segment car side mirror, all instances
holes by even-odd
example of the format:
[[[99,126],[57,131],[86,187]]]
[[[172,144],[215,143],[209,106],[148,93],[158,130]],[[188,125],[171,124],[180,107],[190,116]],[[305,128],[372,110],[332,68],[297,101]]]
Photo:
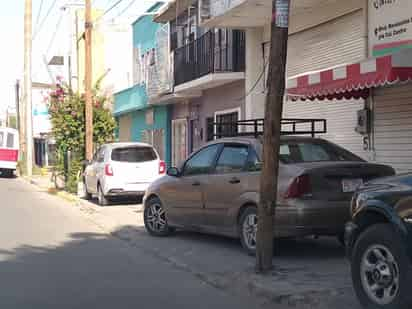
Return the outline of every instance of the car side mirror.
[[[172,167],[167,170],[167,175],[174,177],[178,177],[180,176],[180,172],[178,168],[174,167]]]

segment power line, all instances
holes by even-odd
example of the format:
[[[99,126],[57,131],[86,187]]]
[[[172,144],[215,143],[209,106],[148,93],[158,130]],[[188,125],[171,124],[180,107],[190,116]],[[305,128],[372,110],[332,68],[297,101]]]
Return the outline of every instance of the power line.
[[[102,18],[112,10],[116,7],[122,2],[125,0],[118,0],[117,2],[112,5],[112,6],[105,10],[103,14],[97,18],[94,22],[96,22]]]
[[[33,40],[35,40],[37,36],[40,32],[45,23],[51,12],[55,6],[57,2],[57,0],[54,0],[52,4],[49,8],[47,12],[45,17],[42,20],[36,32],[33,37]]]
[[[53,44],[55,39],[60,26],[63,19],[63,12],[61,12],[60,16],[57,23],[55,27],[55,30],[52,36],[46,51],[45,54],[45,55],[49,55],[48,54]]]
[[[132,0],[118,15],[113,18],[115,19],[119,17],[127,11],[136,1],[137,0]]]
[[[37,33],[37,27],[39,26],[40,18],[43,6],[44,0],[41,0],[39,7],[37,16],[35,24],[36,31]]]

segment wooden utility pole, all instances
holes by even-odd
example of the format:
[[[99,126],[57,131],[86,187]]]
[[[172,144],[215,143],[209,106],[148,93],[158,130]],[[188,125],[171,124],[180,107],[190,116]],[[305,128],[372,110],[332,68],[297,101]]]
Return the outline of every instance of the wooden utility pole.
[[[92,27],[91,0],[85,0],[86,4],[85,13],[85,101],[85,122],[86,138],[85,142],[86,158],[88,160],[92,160],[93,154],[93,116],[92,93]]]
[[[272,0],[271,44],[269,58],[269,70],[267,84],[268,91],[265,104],[264,134],[263,149],[263,163],[260,184],[260,202],[258,208],[258,221],[257,236],[256,259],[256,271],[264,273],[272,269],[274,229],[274,222],[278,188],[279,150],[280,146],[281,124],[285,86],[285,79],[288,33],[288,25],[290,0]]]
[[[16,80],[15,89],[15,100],[16,118],[16,127],[19,133],[19,137],[21,133],[20,129],[21,125],[20,126],[21,121],[20,116],[20,81],[18,80]]]
[[[32,0],[25,0],[25,4],[24,41],[24,93],[25,115],[25,137],[26,143],[25,147],[26,169],[27,176],[30,177],[32,176],[33,163],[33,138],[32,115],[32,82],[31,77],[32,55]]]

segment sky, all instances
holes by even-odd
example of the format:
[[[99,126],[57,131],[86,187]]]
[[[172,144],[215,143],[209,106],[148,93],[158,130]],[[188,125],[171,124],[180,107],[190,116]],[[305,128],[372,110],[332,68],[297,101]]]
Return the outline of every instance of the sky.
[[[43,59],[43,55],[49,58],[58,53],[63,54],[67,52],[68,30],[69,19],[62,8],[66,5],[75,3],[79,4],[83,4],[84,0],[32,0],[33,12],[33,42],[32,71],[33,69],[32,80],[35,82],[50,82],[46,68]],[[23,80],[24,16],[24,0],[14,0],[10,1],[2,0],[3,6],[0,12],[0,28],[3,45],[0,51],[0,116],[8,107],[14,110],[15,102],[15,97],[14,86],[17,79]],[[119,4],[103,17],[102,22],[121,22],[130,23],[149,7],[157,1],[154,0],[122,0]],[[92,7],[107,10],[120,0],[92,0]]]

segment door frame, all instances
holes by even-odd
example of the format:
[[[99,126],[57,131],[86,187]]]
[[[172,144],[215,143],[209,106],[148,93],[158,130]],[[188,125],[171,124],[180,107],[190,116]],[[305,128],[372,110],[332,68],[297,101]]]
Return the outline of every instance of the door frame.
[[[184,124],[186,127],[185,147],[185,151],[186,157],[182,162],[183,163],[187,159],[188,153],[189,131],[188,133],[188,119],[186,118],[180,118],[176,119],[173,119],[172,122],[171,129],[172,151],[172,159],[171,157],[172,162],[172,166],[176,166],[175,157],[175,145],[174,141],[175,137],[175,124]]]

